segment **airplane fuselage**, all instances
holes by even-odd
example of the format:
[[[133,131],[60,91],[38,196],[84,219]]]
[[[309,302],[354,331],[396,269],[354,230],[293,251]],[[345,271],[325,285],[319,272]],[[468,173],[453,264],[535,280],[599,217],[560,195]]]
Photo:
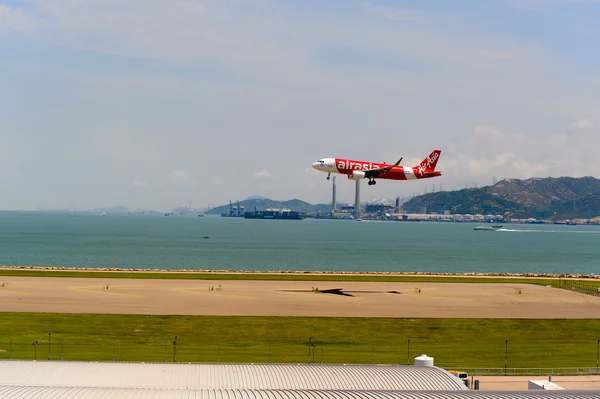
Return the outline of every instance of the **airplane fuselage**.
[[[363,178],[360,173],[369,170],[381,168],[393,165],[385,163],[376,163],[365,161],[353,160],[338,158],[324,158],[313,164],[313,168],[323,172],[347,175],[351,179],[358,179]],[[441,172],[432,171],[417,165],[413,167],[399,165],[394,167],[388,172],[381,175],[378,179],[401,180],[413,180],[441,176]]]

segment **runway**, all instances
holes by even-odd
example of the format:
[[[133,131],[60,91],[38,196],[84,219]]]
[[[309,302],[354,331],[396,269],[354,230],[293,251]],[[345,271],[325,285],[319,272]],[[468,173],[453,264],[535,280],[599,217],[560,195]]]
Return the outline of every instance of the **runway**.
[[[303,281],[177,280],[25,277],[0,277],[5,286],[0,287],[0,312],[39,312],[117,314],[178,315],[359,317],[434,318],[578,318],[596,318],[600,310],[600,298],[560,289],[534,285],[510,283],[508,278],[506,284],[446,283],[339,282]]]

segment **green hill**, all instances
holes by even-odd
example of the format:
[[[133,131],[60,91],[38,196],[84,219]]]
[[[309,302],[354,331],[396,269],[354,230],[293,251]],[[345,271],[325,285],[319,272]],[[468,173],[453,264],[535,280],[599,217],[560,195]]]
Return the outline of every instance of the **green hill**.
[[[592,218],[600,215],[600,180],[593,177],[574,178],[570,177],[554,178],[505,179],[492,186],[488,186],[476,189],[466,189],[455,191],[431,193],[416,197],[404,204],[405,211],[411,213],[420,213],[424,208],[429,212],[434,212],[448,210],[452,213],[466,214],[501,215],[508,217],[522,218],[555,219],[578,218]]]

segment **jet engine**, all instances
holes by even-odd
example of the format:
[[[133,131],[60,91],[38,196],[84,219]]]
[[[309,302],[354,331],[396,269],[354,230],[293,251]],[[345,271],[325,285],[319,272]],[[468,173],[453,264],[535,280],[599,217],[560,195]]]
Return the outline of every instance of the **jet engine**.
[[[356,180],[365,179],[366,177],[366,173],[363,171],[354,170],[351,175],[348,176],[348,179],[352,180]]]

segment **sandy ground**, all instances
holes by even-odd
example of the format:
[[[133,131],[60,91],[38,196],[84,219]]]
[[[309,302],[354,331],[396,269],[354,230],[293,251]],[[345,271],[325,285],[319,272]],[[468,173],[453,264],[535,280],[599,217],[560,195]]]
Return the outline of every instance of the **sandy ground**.
[[[0,286],[0,312],[43,312],[133,314],[215,315],[376,317],[433,317],[498,318],[597,318],[600,313],[600,298],[559,289],[525,284],[417,283],[349,282],[198,280],[159,280],[21,277],[0,277],[5,287]],[[323,292],[330,289],[340,289],[349,296]]]

